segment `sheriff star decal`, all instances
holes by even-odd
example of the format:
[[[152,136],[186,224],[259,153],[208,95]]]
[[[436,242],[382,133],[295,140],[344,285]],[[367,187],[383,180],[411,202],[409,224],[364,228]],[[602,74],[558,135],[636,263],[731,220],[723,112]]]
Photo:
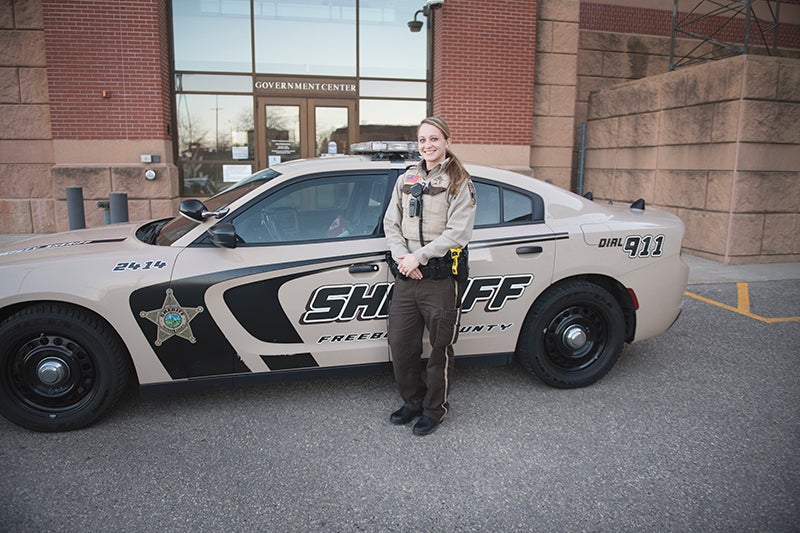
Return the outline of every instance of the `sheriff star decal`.
[[[158,331],[157,338],[154,344],[159,347],[163,342],[176,335],[193,343],[197,342],[190,327],[190,322],[200,313],[205,309],[201,306],[195,307],[182,307],[174,296],[172,289],[166,289],[166,297],[161,308],[150,311],[141,311],[140,316],[149,320],[158,326]]]

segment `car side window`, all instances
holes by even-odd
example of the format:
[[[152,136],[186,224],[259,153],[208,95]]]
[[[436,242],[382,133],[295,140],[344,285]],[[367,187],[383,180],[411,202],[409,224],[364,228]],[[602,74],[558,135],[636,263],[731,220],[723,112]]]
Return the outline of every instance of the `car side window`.
[[[542,222],[544,218],[544,208],[542,198],[535,193],[488,182],[477,178],[473,178],[477,198],[475,227],[514,224],[530,222]]]
[[[533,218],[533,203],[529,196],[507,189],[503,189],[503,222],[520,222],[531,221]]]
[[[383,208],[388,178],[385,174],[364,174],[319,176],[291,183],[272,193],[233,218],[232,222],[243,245],[333,240],[376,235],[380,234]]]
[[[475,182],[476,196],[477,200],[476,205],[476,209],[475,226],[494,225],[500,223],[500,187],[479,182]]]

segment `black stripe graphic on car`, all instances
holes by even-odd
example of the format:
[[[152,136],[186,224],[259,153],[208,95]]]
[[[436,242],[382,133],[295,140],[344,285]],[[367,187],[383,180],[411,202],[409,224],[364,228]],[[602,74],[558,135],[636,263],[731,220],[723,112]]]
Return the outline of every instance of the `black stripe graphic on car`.
[[[136,290],[129,296],[130,305],[137,323],[171,378],[175,379],[251,372],[238,356],[209,313],[205,310],[198,312],[198,308],[205,308],[204,297],[208,285],[194,283],[179,283],[171,286],[168,282]],[[170,296],[176,300],[179,309],[190,309],[196,313],[191,319],[190,325],[193,340],[181,335],[162,336],[164,329],[170,327],[169,320],[184,321],[187,317],[167,301]],[[174,331],[186,324],[172,324]],[[150,319],[154,314],[158,323]]]
[[[492,239],[477,240],[473,241],[468,245],[470,249],[477,249],[508,245],[517,245],[562,240],[569,238],[569,234],[565,232],[539,235],[527,237],[511,237]]]
[[[94,240],[82,240],[51,243],[43,245],[39,245],[7,251],[0,253],[0,256],[14,255],[16,254],[35,251],[58,248],[79,246],[83,246],[93,244],[98,244],[120,242],[124,241],[127,238],[123,237],[123,238],[104,239]]]
[[[208,312],[199,312],[191,318],[193,331],[202,332],[195,340],[165,338],[162,342],[159,332],[159,326],[146,316],[147,312],[166,309],[167,289],[171,289],[181,308],[196,309],[203,307],[205,291],[215,284],[234,279],[270,272],[313,265],[328,265],[313,270],[251,283],[229,289],[222,296],[236,318],[249,334],[260,341],[278,344],[300,344],[302,340],[293,322],[286,315],[277,297],[280,287],[288,281],[343,267],[340,263],[350,261],[385,261],[384,253],[363,253],[267,265],[261,265],[207,274],[140,289],[130,295],[131,308],[143,332],[172,379],[251,372],[238,356]],[[473,249],[569,239],[567,232],[522,237],[479,240],[470,245]],[[298,357],[292,364],[297,364],[296,368],[307,368],[316,364]]]
[[[213,285],[229,280],[257,274],[302,266],[367,259],[385,259],[383,254],[369,253],[270,265],[263,265],[208,274],[142,288],[133,292],[129,299],[132,312],[139,326],[162,364],[172,379],[234,374],[251,372],[238,356],[235,350],[206,310],[194,314],[189,325],[195,342],[179,335],[162,335],[164,327],[147,317],[156,315],[162,322],[170,311],[167,301],[169,289],[180,309],[195,310],[206,305],[204,298],[206,291]],[[301,343],[299,335],[277,300],[278,290],[282,284],[294,279],[341,267],[341,265],[330,265],[320,268],[269,280],[263,280],[227,290],[224,297],[234,314],[251,335],[264,342],[281,343]],[[240,299],[236,296],[252,291],[255,284],[261,299],[250,298]],[[264,288],[274,291],[274,298],[263,299]],[[175,318],[185,320],[189,318],[175,309]],[[268,302],[274,302],[269,313],[264,311]],[[230,299],[227,294],[234,291]]]
[[[271,371],[288,370],[319,367],[319,366],[311,353],[301,353],[300,354],[280,355],[261,355],[261,358]]]

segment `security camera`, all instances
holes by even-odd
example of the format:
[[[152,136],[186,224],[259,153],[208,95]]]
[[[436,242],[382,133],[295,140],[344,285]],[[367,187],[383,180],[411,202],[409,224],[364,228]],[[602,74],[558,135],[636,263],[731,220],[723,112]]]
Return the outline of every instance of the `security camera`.
[[[428,7],[435,8],[443,6],[444,0],[426,0],[426,4]]]
[[[420,32],[422,28],[423,24],[423,22],[422,21],[412,20],[407,23],[410,31],[413,32]]]

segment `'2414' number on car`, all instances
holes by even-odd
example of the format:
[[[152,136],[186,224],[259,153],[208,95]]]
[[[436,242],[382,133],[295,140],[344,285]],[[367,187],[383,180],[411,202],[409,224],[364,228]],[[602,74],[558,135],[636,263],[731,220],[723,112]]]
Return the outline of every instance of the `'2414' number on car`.
[[[143,263],[139,263],[135,261],[117,263],[113,269],[114,272],[119,272],[127,270],[133,270],[135,271],[140,269],[145,270],[149,270],[153,268],[157,269],[161,269],[167,266],[166,262],[159,260],[151,260]]]
[[[628,254],[630,258],[641,257],[659,257],[663,254],[664,234],[654,236],[649,235],[641,236],[627,236],[623,248]]]

